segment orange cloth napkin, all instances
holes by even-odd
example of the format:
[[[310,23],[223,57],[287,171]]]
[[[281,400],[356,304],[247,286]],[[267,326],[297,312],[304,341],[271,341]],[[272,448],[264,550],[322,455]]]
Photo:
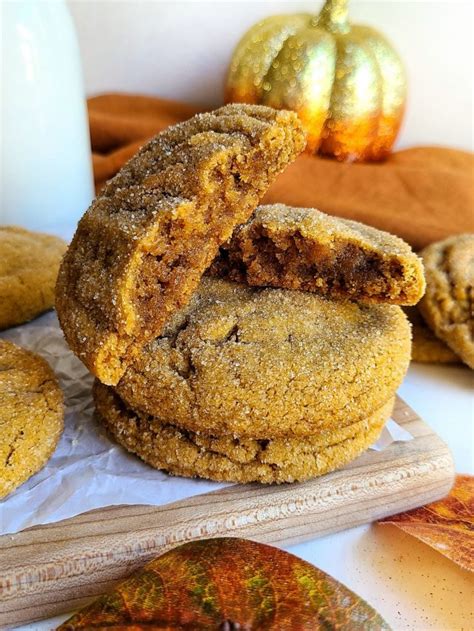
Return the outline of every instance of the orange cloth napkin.
[[[393,153],[384,163],[339,163],[333,160],[306,155],[301,156],[277,180],[264,198],[263,203],[280,202],[297,206],[313,206],[327,213],[357,220],[401,236],[417,249],[449,235],[464,232],[474,232],[474,155],[463,151],[437,147],[418,147]],[[98,190],[130,158],[147,139],[169,125],[184,120],[200,110],[196,107],[179,102],[143,96],[116,94],[108,94],[89,99],[88,103],[95,181]]]

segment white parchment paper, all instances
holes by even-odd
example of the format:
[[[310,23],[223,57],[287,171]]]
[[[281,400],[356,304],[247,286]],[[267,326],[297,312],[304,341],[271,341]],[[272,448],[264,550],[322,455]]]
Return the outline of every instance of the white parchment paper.
[[[162,505],[221,488],[226,484],[170,476],[148,466],[113,442],[94,418],[91,392],[92,378],[86,369],[67,347],[54,314],[50,313],[32,323],[2,333],[2,337],[42,355],[56,372],[65,395],[66,411],[64,432],[54,454],[44,468],[0,502],[0,534],[14,533],[34,525],[52,523],[97,508],[113,505],[128,504]],[[382,450],[395,441],[411,441],[412,435],[390,419],[373,449]]]

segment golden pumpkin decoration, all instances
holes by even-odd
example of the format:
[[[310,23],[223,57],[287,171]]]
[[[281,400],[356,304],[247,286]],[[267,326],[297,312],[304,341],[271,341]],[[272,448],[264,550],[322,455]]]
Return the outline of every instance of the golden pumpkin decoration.
[[[348,20],[347,0],[327,0],[318,16],[307,14],[296,14],[272,16],[253,26],[242,38],[234,52],[228,74],[226,88],[226,102],[260,103],[274,107],[296,110],[308,132],[308,150],[348,161],[381,160],[389,154],[399,130],[404,111],[406,95],[406,80],[403,66],[398,56],[386,39],[375,30],[366,26],[351,25]]]

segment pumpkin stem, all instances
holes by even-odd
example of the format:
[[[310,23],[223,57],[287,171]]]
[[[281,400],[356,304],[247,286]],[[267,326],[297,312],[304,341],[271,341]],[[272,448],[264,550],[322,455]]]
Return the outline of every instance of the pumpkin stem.
[[[318,16],[315,18],[314,25],[331,32],[347,33],[350,29],[348,18],[348,13],[347,0],[326,0],[326,1]]]

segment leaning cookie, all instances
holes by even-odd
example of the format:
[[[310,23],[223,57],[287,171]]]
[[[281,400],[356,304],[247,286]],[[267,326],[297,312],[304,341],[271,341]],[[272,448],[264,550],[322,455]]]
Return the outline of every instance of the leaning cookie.
[[[54,306],[54,290],[60,262],[67,246],[65,242],[57,237],[41,233],[33,232],[14,226],[0,226],[0,329],[16,326],[32,319]]]
[[[460,363],[460,360],[454,352],[441,340],[434,334],[424,321],[417,307],[407,307],[404,310],[412,326],[412,361],[420,363],[428,363],[449,364]]]
[[[330,300],[313,293],[276,289],[263,289],[207,277],[202,280],[189,305],[177,314],[160,337],[145,347],[116,386],[116,391],[130,408],[161,418],[174,425],[193,431],[216,435],[228,434],[249,438],[309,436],[312,432],[352,424],[367,417],[393,397],[405,374],[410,360],[411,337],[409,324],[400,307],[389,305],[368,305]]]
[[[63,397],[55,375],[45,360],[33,353],[4,340],[0,340],[0,497],[5,496],[24,482],[45,465],[55,449],[62,432],[64,412],[63,405]]]
[[[346,428],[299,439],[244,441],[237,439],[207,436],[186,431],[147,415],[134,412],[127,407],[113,389],[96,382],[94,389],[94,399],[99,419],[120,444],[152,466],[176,475],[240,483],[256,482],[265,483],[279,483],[301,481],[322,475],[344,466],[365,451],[378,437],[393,408],[393,398],[366,419]]]
[[[56,308],[68,345],[103,383],[116,384],[133,358],[143,345],[158,335],[174,312],[186,304],[204,272],[216,255],[220,245],[228,239],[237,225],[246,221],[273,180],[305,147],[305,134],[295,113],[259,106],[230,104],[215,111],[197,115],[187,121],[166,129],[145,145],[104,188],[81,220],[60,269],[56,297]]]
[[[354,221],[333,217],[312,208],[296,208],[277,204],[258,207],[249,221],[235,229],[231,241],[221,246],[219,254],[210,269],[211,274],[255,286],[267,286],[315,292],[332,298],[349,299],[371,304],[376,303],[407,305],[417,304],[424,292],[425,284],[422,261],[401,238]]]
[[[421,254],[424,262],[427,285],[426,293],[419,305],[420,312],[428,325],[440,339],[444,341],[463,362],[474,369],[474,234],[462,234],[433,244],[424,249]]]

